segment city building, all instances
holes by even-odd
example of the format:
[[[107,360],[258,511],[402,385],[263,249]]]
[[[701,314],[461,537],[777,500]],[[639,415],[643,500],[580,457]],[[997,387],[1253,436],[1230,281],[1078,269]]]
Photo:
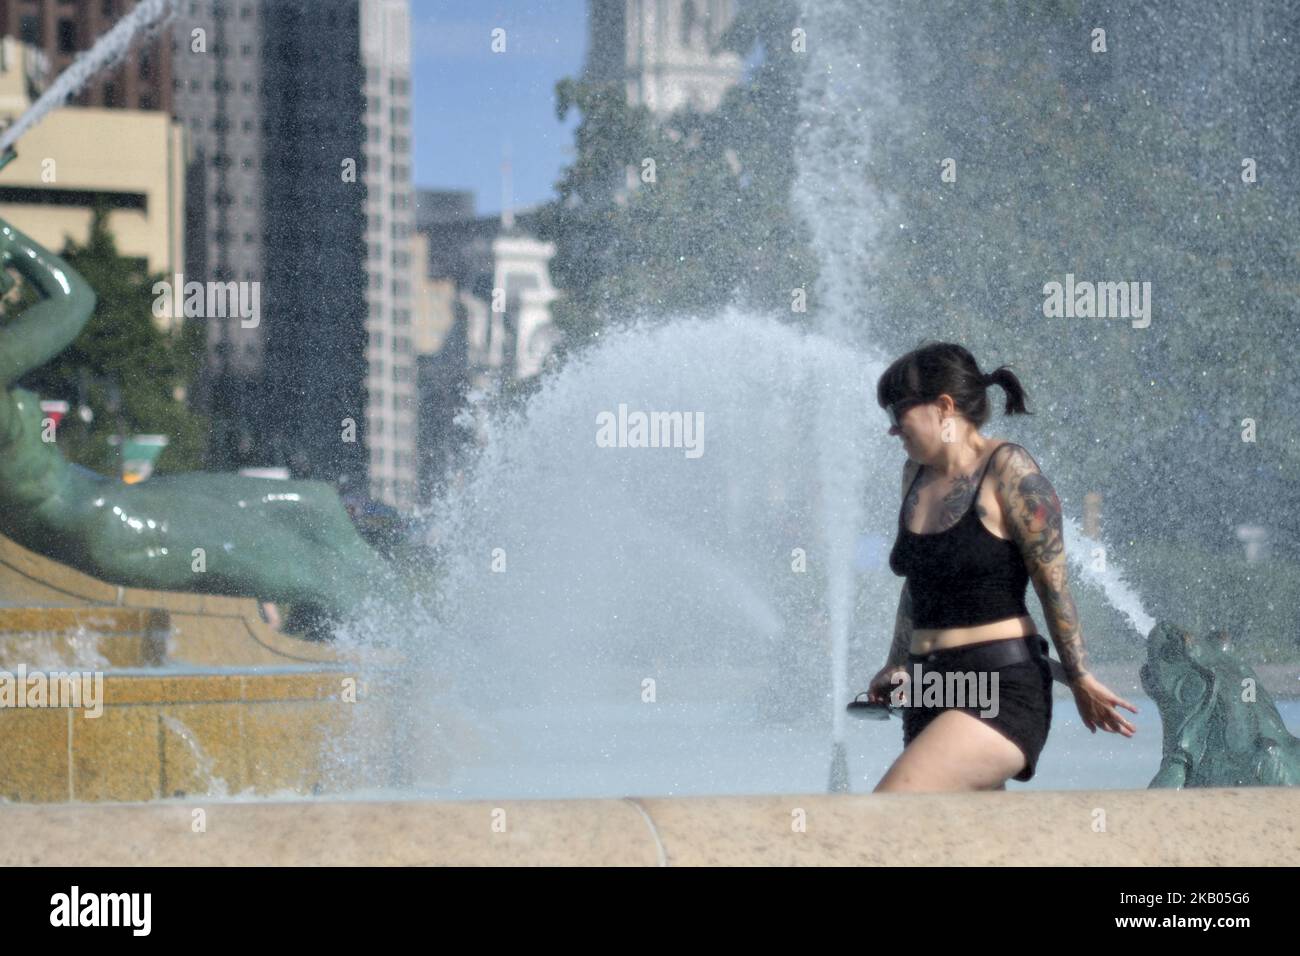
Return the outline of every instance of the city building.
[[[0,34],[17,38],[41,51],[51,66],[51,76],[57,76],[82,52],[136,5],[136,0],[0,0]],[[164,32],[149,36],[138,36],[119,63],[95,77],[74,94],[70,102],[73,106],[158,110],[170,114],[172,85],[170,45]]]
[[[561,293],[552,285],[548,266],[556,248],[531,236],[531,212],[514,213],[508,202],[501,215],[477,216],[470,192],[417,190],[415,259],[411,279],[414,290],[414,343],[419,371],[420,406],[419,485],[426,499],[441,483],[458,443],[473,435],[455,424],[465,397],[472,392],[493,396],[509,385],[531,379],[543,371],[558,339],[550,308]]]
[[[716,110],[726,92],[743,78],[743,61],[736,53],[716,49],[722,34],[735,18],[735,0],[590,0],[588,17],[589,39],[586,75],[597,81],[623,81],[629,105],[644,105],[659,117],[688,105],[700,112]]]
[[[203,404],[214,414],[213,457],[215,467],[289,464],[299,476],[334,481],[405,511],[413,506],[415,489],[415,373],[410,341],[410,96],[409,0],[237,0],[185,4],[171,26],[175,110],[194,140],[197,159],[191,178],[195,210],[189,221],[189,272],[208,279],[260,283],[266,321],[250,327],[238,322],[210,322]]]
[[[149,272],[171,276],[183,267],[186,149],[182,127],[160,111],[62,106],[26,132],[16,145],[17,157],[0,172],[0,214],[52,251],[63,250],[69,237],[81,243],[88,239],[95,204],[102,203],[108,207],[108,225],[123,256],[137,258]],[[0,37],[0,121],[6,126],[29,108],[50,75],[43,53],[11,36]],[[161,328],[171,328],[176,321],[166,316],[158,318]],[[89,141],[97,144],[93,151],[84,148]]]

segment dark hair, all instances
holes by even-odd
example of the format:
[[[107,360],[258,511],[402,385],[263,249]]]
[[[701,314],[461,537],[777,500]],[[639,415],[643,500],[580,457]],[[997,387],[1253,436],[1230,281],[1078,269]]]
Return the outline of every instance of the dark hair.
[[[978,428],[987,422],[990,416],[990,405],[986,393],[989,385],[1000,384],[1006,393],[1005,414],[1031,414],[1025,407],[1026,393],[1019,380],[1008,366],[1000,366],[988,375],[983,374],[971,353],[964,347],[955,343],[934,342],[923,345],[893,362],[880,377],[877,388],[878,402],[883,409],[903,399],[932,401],[941,394],[950,394],[958,411]]]

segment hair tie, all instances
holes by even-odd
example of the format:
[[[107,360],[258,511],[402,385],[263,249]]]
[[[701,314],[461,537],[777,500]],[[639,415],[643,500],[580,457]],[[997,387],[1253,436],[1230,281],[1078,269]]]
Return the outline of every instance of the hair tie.
[[[994,374],[986,374],[981,377],[982,386],[986,388],[994,383]]]

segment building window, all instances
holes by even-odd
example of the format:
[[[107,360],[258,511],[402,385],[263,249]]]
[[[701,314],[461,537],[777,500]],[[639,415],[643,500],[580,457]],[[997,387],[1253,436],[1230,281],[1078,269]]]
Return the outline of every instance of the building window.
[[[117,89],[116,84],[110,81],[105,83],[103,88],[105,105],[109,107],[113,107],[118,105]]]
[[[102,0],[101,9],[103,18],[107,20],[112,20],[115,16],[115,0]]]
[[[249,19],[253,16],[253,7],[246,5],[241,8],[240,17],[243,21]]]
[[[41,27],[43,22],[39,16],[29,15],[22,15],[20,23],[20,36],[23,42],[40,47],[44,47]]]
[[[147,91],[140,94],[139,99],[139,108],[142,110],[152,110],[156,108],[154,98],[152,93]]]
[[[72,53],[77,51],[77,33],[75,20],[62,19],[57,22],[57,34],[58,52],[63,53]]]
[[[691,43],[691,36],[696,20],[696,13],[694,3],[690,0],[686,0],[682,8],[682,16],[680,34],[680,44],[684,47],[690,47]]]

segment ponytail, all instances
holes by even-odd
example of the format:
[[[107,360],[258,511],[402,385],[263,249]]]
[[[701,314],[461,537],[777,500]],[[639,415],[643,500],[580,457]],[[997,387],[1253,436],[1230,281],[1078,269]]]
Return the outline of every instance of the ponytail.
[[[1006,366],[1000,366],[984,378],[986,388],[992,385],[999,385],[1004,389],[1006,396],[1005,414],[1033,414],[1027,410],[1025,403],[1026,393],[1017,376]]]

